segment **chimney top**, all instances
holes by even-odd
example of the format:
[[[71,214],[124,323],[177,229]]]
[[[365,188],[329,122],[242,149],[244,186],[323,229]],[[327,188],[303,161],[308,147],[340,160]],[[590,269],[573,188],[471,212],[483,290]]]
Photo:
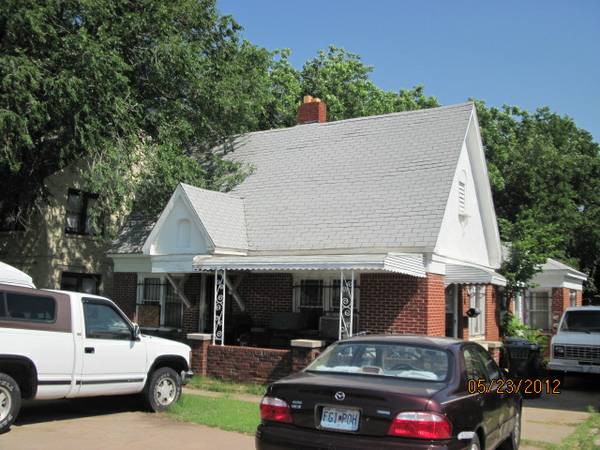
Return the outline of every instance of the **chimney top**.
[[[303,96],[303,101],[298,110],[297,124],[322,123],[326,122],[326,104],[319,98],[308,95]]]

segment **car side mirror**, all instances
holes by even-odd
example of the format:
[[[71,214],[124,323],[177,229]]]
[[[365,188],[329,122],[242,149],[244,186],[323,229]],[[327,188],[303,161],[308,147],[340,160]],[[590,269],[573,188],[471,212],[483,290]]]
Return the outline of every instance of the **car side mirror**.
[[[133,329],[132,336],[133,340],[137,341],[141,339],[140,338],[141,333],[139,325],[137,323],[133,323]]]

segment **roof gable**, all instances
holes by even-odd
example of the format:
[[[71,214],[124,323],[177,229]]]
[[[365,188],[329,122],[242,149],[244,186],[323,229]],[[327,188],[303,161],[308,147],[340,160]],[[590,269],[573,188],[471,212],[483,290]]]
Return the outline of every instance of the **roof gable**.
[[[494,268],[501,267],[501,246],[483,148],[478,133],[478,125],[475,111],[474,110],[456,168],[445,210],[444,217],[436,246],[435,253],[439,255]]]
[[[239,199],[226,194],[193,187],[181,183],[176,189],[151,231],[142,248],[143,253],[152,255],[161,254],[208,254],[235,251],[239,252],[247,249],[245,234],[243,214],[243,202]]]
[[[299,251],[341,249],[433,250],[437,240],[457,162],[474,107],[472,103],[319,124],[303,125],[285,129],[246,134],[235,139],[226,158],[252,166],[254,172],[231,192],[244,199],[249,249],[257,251]]]

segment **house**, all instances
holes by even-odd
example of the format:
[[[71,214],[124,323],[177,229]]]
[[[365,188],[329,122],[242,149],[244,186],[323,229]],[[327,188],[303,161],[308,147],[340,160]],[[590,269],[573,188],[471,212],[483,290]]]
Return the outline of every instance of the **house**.
[[[34,212],[30,227],[26,228],[14,219],[13,206],[8,198],[0,198],[0,260],[19,268],[29,274],[36,285],[42,288],[64,289],[95,294],[111,292],[112,276],[112,262],[106,255],[110,243],[103,236],[103,230],[90,219],[96,202],[98,198],[97,194],[88,191],[74,167],[67,167],[46,178],[45,183],[49,194],[46,204]]]
[[[387,333],[413,333],[479,340],[493,347],[499,339],[499,292],[506,280],[496,272],[501,263],[501,246],[476,111],[472,103],[326,123],[325,102],[307,97],[298,112],[298,126],[244,134],[217,151],[251,169],[251,174],[230,192],[216,192],[180,184],[155,223],[136,221],[126,226],[110,254],[114,262],[114,299],[146,329],[159,333],[208,333],[211,344],[201,348],[198,358],[218,375],[234,374],[236,367],[223,368],[233,360],[252,366],[253,358],[261,358],[239,344],[285,347],[273,352],[289,352],[289,336],[300,337],[307,347],[358,332]],[[287,354],[270,353],[275,365],[281,365]]]
[[[540,271],[533,278],[530,283],[531,287],[516,295],[512,306],[513,314],[523,322],[532,328],[539,329],[548,334],[555,334],[561,317],[565,309],[572,306],[582,306],[582,298],[583,284],[587,279],[587,275],[559,261],[549,258],[542,266]]]

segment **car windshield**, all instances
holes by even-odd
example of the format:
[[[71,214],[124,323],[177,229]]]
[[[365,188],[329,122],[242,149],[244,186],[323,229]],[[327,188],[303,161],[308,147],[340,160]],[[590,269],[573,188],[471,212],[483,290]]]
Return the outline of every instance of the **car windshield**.
[[[441,381],[447,378],[449,363],[448,353],[444,350],[429,347],[400,343],[342,342],[331,346],[311,364],[305,369],[311,372],[327,372],[363,375],[375,375],[406,379],[412,379],[428,381]]]
[[[561,331],[582,332],[590,333],[593,332],[600,332],[600,311],[567,311],[562,324]]]

